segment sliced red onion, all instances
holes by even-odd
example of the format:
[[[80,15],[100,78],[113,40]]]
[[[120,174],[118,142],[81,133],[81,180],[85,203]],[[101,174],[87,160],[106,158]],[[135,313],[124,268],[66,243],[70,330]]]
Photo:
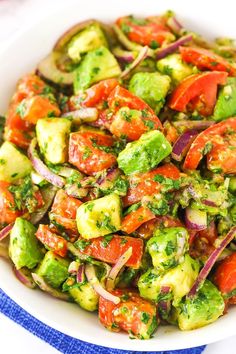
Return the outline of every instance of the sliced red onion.
[[[37,140],[36,138],[32,139],[32,140],[28,150],[28,154],[29,158],[30,159],[35,170],[46,180],[55,186],[61,188],[65,185],[65,179],[61,177],[49,170],[49,168],[41,161],[39,157],[36,148],[37,144]]]
[[[69,266],[68,269],[68,273],[71,274],[76,275],[80,266],[80,263],[76,261],[72,261]]]
[[[121,73],[120,78],[124,79],[125,78],[130,74],[132,70],[136,67],[147,57],[148,51],[149,50],[148,46],[144,46],[139,52],[139,53],[135,60]]]
[[[0,232],[0,241],[1,241],[5,238],[7,237],[14,225],[14,223],[12,223],[3,228]]]
[[[187,35],[180,38],[176,41],[171,43],[165,47],[161,48],[156,50],[156,59],[159,60],[167,56],[168,55],[173,53],[176,52],[177,49],[184,44],[192,40],[193,36],[190,34]]]
[[[180,33],[183,28],[183,27],[180,23],[176,18],[175,16],[170,16],[172,17],[169,17],[166,23],[169,28],[176,34],[180,34]]]
[[[83,264],[81,264],[78,269],[76,279],[78,284],[79,283],[83,283],[85,280],[85,265]]]
[[[50,286],[44,281],[43,277],[42,277],[35,273],[32,273],[33,280],[35,281],[35,282],[39,287],[42,291],[46,292],[50,295],[61,300],[68,301],[70,300],[70,298],[67,294],[55,289]]]
[[[13,271],[16,276],[20,282],[29,288],[33,289],[34,288],[36,287],[36,284],[33,279],[30,272],[27,269],[27,271],[22,268],[23,269],[16,269],[14,265],[13,270]]]
[[[181,121],[177,121],[173,122],[173,125],[177,128],[183,128],[184,130],[185,131],[190,129],[203,130],[209,127],[214,124],[215,124],[215,121],[197,121],[183,120],[179,120]]]
[[[110,182],[114,182],[121,173],[119,169],[114,167],[112,167],[108,169],[105,174],[103,174],[96,180],[96,184],[101,188],[106,189],[106,185],[110,183]]]
[[[121,256],[116,263],[112,268],[109,274],[106,282],[106,286],[107,290],[113,290],[115,287],[115,282],[117,277],[121,270],[125,265],[132,255],[132,247],[129,247]]]
[[[79,199],[82,198],[86,197],[88,193],[88,189],[84,188],[81,188],[75,183],[76,184],[68,185],[65,187],[65,191],[68,196],[71,196]]]
[[[127,51],[122,49],[118,47],[117,47],[113,49],[113,53],[115,57],[116,57],[118,61],[122,63],[129,64],[133,62],[135,60],[136,56],[134,53],[134,51]]]
[[[107,300],[112,302],[115,304],[121,303],[120,302],[120,298],[112,294],[103,288],[103,287],[96,276],[94,266],[90,264],[86,264],[85,269],[85,273],[88,281],[92,286],[97,293],[102,297]]]
[[[79,124],[93,122],[97,120],[98,116],[98,112],[97,108],[82,108],[74,111],[68,112],[62,115],[62,117],[72,117],[74,123]]]
[[[181,161],[185,156],[190,147],[190,146],[195,138],[198,134],[199,132],[196,130],[188,130],[181,135],[174,144],[172,151],[172,158],[177,161]]]
[[[167,319],[170,311],[171,309],[171,300],[162,300],[158,302],[158,308],[161,315],[163,319]],[[162,286],[160,290],[160,295],[164,295],[163,296],[167,295],[171,293],[171,288],[168,286]]]
[[[185,223],[187,228],[194,230],[203,230],[207,228],[207,214],[205,211],[197,210],[199,209],[194,209],[190,207],[187,207],[185,210]]]
[[[53,201],[57,190],[57,188],[53,186],[49,186],[51,187],[42,188],[40,191],[42,195],[44,202],[44,203],[43,207],[39,209],[35,212],[30,215],[30,222],[34,224],[34,225],[38,223],[45,215],[52,204]]]
[[[191,289],[188,294],[187,297],[191,297],[195,296],[197,292],[202,285],[209,274],[215,263],[220,255],[228,244],[235,238],[236,234],[236,227],[235,225],[221,241],[217,248],[213,251],[207,260],[204,266],[201,270]]]
[[[202,203],[209,206],[216,207],[219,205],[219,202],[222,198],[222,192],[220,191],[212,191],[208,190],[210,191],[205,191],[207,192],[203,194],[206,194],[206,199],[204,199],[203,198]]]
[[[200,192],[196,190],[192,184],[190,184],[187,188],[187,190],[193,198],[194,200],[199,201],[201,197],[201,194],[198,193]]]
[[[84,178],[80,181],[81,187],[85,188],[89,188],[93,187],[95,182],[96,182],[96,178],[91,176],[90,177],[86,177]]]

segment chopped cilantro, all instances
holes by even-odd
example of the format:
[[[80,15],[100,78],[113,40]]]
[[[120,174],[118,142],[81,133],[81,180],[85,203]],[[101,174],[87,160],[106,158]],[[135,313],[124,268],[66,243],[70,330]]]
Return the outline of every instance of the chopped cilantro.
[[[105,215],[102,221],[98,221],[98,219],[96,223],[97,228],[101,229],[102,228],[103,228],[112,232],[115,232],[116,230],[116,228],[111,223],[111,217],[107,215]]]
[[[90,148],[86,146],[83,153],[82,158],[84,160],[85,160],[89,157],[90,157],[92,153],[91,149],[88,149]]]
[[[84,251],[91,243],[91,241],[83,239],[78,239],[74,244],[75,247],[81,251]]]
[[[106,248],[109,244],[112,239],[113,239],[113,235],[106,235],[105,237],[104,235],[102,242],[101,243],[104,248]]]
[[[168,241],[166,246],[165,251],[166,255],[169,256],[175,251],[176,251],[176,246],[173,241]]]
[[[146,312],[142,312],[141,315],[141,321],[146,324],[149,322],[150,318],[150,314],[149,314]]]

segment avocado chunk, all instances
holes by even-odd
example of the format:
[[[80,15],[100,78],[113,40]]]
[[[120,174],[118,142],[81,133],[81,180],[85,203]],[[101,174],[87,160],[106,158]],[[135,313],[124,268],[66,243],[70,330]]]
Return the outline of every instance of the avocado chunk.
[[[82,91],[86,89],[94,83],[98,82],[98,81],[110,78],[117,77],[121,74],[121,70],[119,65],[117,61],[111,52],[104,46],[97,49],[91,51],[86,54],[81,62],[79,66],[76,70],[76,76],[74,82],[74,90],[77,95],[82,89]]]
[[[118,195],[113,193],[104,197],[84,203],[77,209],[77,213],[76,217],[77,225],[78,230],[82,237],[88,239],[94,238],[106,235],[115,232],[119,230],[121,225],[121,203],[120,199]]]
[[[75,62],[79,62],[81,59],[81,54],[83,54],[103,46],[108,48],[108,44],[103,32],[98,24],[92,24],[76,35],[74,36],[68,45],[68,54],[71,59]]]
[[[203,285],[198,292],[193,298],[188,298],[182,299],[177,308],[177,317],[179,328],[184,331],[185,330],[190,330],[199,328],[209,324],[217,320],[223,313],[225,307],[223,297],[219,291],[209,280],[205,280]]]
[[[68,270],[69,262],[68,260],[57,255],[51,251],[48,251],[45,255],[39,267],[36,272],[39,275],[45,280],[45,282],[52,286],[52,287],[57,288],[63,283],[68,276]]]
[[[223,120],[225,119],[236,115],[236,78],[234,77],[229,77],[228,76],[226,85],[220,89],[217,101],[214,110],[213,116],[214,120],[219,121]]]
[[[157,72],[152,73],[146,72],[140,72],[133,75],[130,81],[129,86],[129,90],[134,94],[139,97],[143,100],[154,110],[157,115],[163,106],[165,102],[165,98],[168,92],[170,87],[171,80],[168,75],[163,75]]]
[[[36,132],[38,143],[40,148],[40,152],[43,154],[47,161],[53,164],[65,163],[67,161],[68,145],[69,135],[71,127],[71,121],[65,118],[46,118],[38,120],[36,127]]]
[[[12,229],[10,234],[9,255],[16,268],[19,269],[23,267],[26,267],[30,269],[34,268],[41,260],[43,258],[43,254],[39,242],[35,236],[36,228],[31,223],[24,219],[19,217],[15,221],[15,223]]]
[[[173,304],[178,304],[182,297],[186,295],[190,290],[192,286],[198,275],[199,270],[199,266],[198,262],[186,254],[183,262],[176,267],[166,271],[162,271],[159,269],[150,269],[145,273],[141,276],[138,282],[138,286],[141,296],[146,299],[158,302],[161,291],[161,286],[169,286],[172,291]]]
[[[169,75],[175,84],[177,84],[181,82],[184,78],[192,74],[196,71],[194,68],[182,61],[181,56],[180,54],[172,54],[170,55],[169,55],[164,58],[157,61],[157,68],[162,74]]]
[[[153,265],[155,268],[159,268],[163,270],[173,268],[184,260],[184,255],[188,249],[188,233],[186,229],[181,227],[174,227],[170,228],[165,228],[162,230],[157,229],[154,233],[154,235],[147,243],[147,249],[151,256]]]
[[[229,191],[233,194],[235,194],[236,192],[236,177],[230,177],[229,186]]]
[[[13,144],[7,141],[5,141],[0,148],[0,180],[9,182],[13,182],[18,179],[24,177],[30,173],[32,169],[32,166],[30,160]]]
[[[172,149],[170,144],[163,134],[159,131],[155,130],[146,133],[141,136],[139,140],[127,144],[125,149],[119,153],[117,160],[118,162],[119,168],[123,170],[126,175],[142,172],[146,172],[150,170],[156,166],[165,158],[171,153]]]
[[[99,297],[97,293],[94,290],[90,283],[87,282],[77,287],[72,287],[69,291],[70,294],[76,303],[77,303],[84,309],[91,312],[97,310]]]

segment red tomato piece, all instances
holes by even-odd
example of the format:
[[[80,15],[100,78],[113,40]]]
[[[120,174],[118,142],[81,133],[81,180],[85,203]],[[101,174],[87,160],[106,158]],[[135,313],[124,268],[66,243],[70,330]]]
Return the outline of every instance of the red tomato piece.
[[[85,249],[81,249],[81,253],[88,255],[107,263],[115,264],[118,260],[124,253],[126,251],[132,246],[132,254],[126,264],[128,266],[137,269],[141,266],[140,265],[143,253],[143,240],[127,236],[112,235],[111,239],[107,239],[106,237],[101,237],[90,240],[88,245]]]
[[[38,191],[34,192],[34,198],[36,199],[37,203],[36,209],[39,209],[43,207],[44,203],[44,201],[41,193],[38,189]]]
[[[198,69],[203,70],[221,71],[226,72],[231,76],[235,76],[236,74],[236,70],[227,60],[216,54],[206,49],[194,47],[180,47],[179,49],[183,61],[190,63],[196,66],[197,66]]]
[[[176,88],[173,92],[170,98],[169,102],[169,106],[171,109],[183,112],[186,112],[190,103],[191,105],[191,111],[196,109],[203,115],[211,115],[215,106],[217,90],[217,85],[225,85],[228,74],[224,72],[213,71],[199,74],[195,74],[188,77],[183,80]]]
[[[31,97],[34,95],[38,95],[43,93],[46,87],[47,88],[48,87],[46,83],[38,76],[34,74],[27,74],[29,75],[25,75],[24,77],[20,79],[17,85],[17,91],[25,95],[25,97]]]
[[[25,131],[29,131],[32,127],[29,122],[22,120],[20,115],[18,111],[18,107],[19,105],[26,96],[25,94],[20,92],[16,92],[13,96],[10,103],[6,117],[6,126],[10,129],[17,129]]]
[[[67,253],[67,241],[62,237],[51,231],[48,225],[46,225],[40,224],[38,229],[35,235],[42,243],[55,253],[62,257],[65,257]]]
[[[131,16],[126,16],[128,17],[124,17],[117,19],[116,23],[130,40],[136,43],[140,44],[144,46],[146,45],[154,49],[160,46],[165,42],[167,43],[173,41],[175,37],[169,30],[165,25],[164,20],[160,17],[156,17],[154,21],[150,19],[140,20],[135,18]]]
[[[154,180],[155,175],[159,175],[176,180],[180,177],[180,172],[176,166],[172,164],[165,164],[165,165],[158,167],[153,170],[149,172],[140,174],[136,174],[129,176],[129,188],[125,197],[123,197],[123,203],[125,207],[138,202],[145,196],[150,195],[157,193],[161,190],[161,184]]]
[[[76,219],[76,213],[78,208],[82,203],[81,201],[73,197],[69,196],[61,189],[57,191],[51,210],[50,214],[57,223],[61,225],[66,229],[68,229],[74,232],[75,233],[79,233],[77,232]]]
[[[155,214],[154,214],[146,207],[141,206],[136,210],[132,211],[124,217],[122,221],[121,228],[122,231],[127,233],[130,234],[136,230],[138,228],[144,223],[150,220],[155,218]]]
[[[236,252],[234,252],[234,253],[230,255],[220,263],[221,264],[217,267],[216,272],[214,277],[214,281],[217,286],[221,292],[225,295],[230,295],[230,293],[234,290],[236,290]],[[235,302],[236,296],[232,297],[232,301],[229,301],[230,303],[235,304]]]
[[[23,214],[23,211],[16,210],[16,206],[13,194],[7,189],[12,185],[9,183],[4,181],[0,181],[0,223],[3,224],[9,224],[15,221],[15,219]]]
[[[101,322],[104,326],[110,330],[118,332],[120,330],[125,331],[141,339],[144,333],[150,335],[154,332],[157,326],[159,321],[157,317],[157,313],[156,306],[150,302],[141,298],[136,292],[125,289],[127,290],[115,289],[112,293],[116,296],[120,297],[121,301],[120,303],[116,305],[110,301],[107,300],[101,297],[99,299],[99,318]]]
[[[27,149],[28,148],[33,137],[32,133],[27,131],[16,129],[10,129],[7,127],[6,126],[4,136],[5,140],[9,141],[21,148],[23,149]]]
[[[183,226],[182,222],[178,219],[171,216],[165,215],[167,216],[157,216],[153,219],[148,221],[140,226],[137,230],[136,232],[138,236],[144,239],[148,239],[153,236],[153,233],[155,229],[163,227],[165,228],[172,227],[181,227]]]
[[[116,156],[112,153],[106,151],[114,144],[114,140],[111,135],[89,131],[91,132],[78,132],[70,134],[69,149],[69,162],[77,167],[81,171],[89,175],[92,175],[102,170],[107,169],[116,163]]]
[[[213,125],[202,132],[197,136],[191,145],[189,150],[186,156],[183,168],[192,170],[196,169],[198,165],[204,154],[204,150],[208,143],[210,145],[211,149],[210,153],[207,153],[208,167],[210,169],[214,169],[216,166],[226,173],[236,173],[236,152],[234,148],[236,144],[236,118],[229,118],[229,119]],[[221,158],[224,157],[224,160]]]

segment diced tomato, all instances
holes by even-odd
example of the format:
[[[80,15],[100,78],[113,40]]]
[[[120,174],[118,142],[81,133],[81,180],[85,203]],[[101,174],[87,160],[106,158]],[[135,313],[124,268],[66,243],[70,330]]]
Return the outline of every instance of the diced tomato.
[[[52,207],[50,214],[50,215],[58,224],[63,226],[65,229],[69,229],[75,233],[77,233],[76,219],[76,215],[77,209],[82,203],[81,201],[73,197],[69,196],[61,189],[56,193],[56,194]]]
[[[38,120],[38,119],[53,116],[59,116],[60,114],[60,109],[59,109],[57,104],[56,103],[52,103],[48,97],[39,95],[37,96],[32,96],[34,97],[24,99],[21,104],[23,109],[22,110],[22,114],[21,118],[27,121],[32,124],[36,124]]]
[[[25,131],[30,131],[31,127],[30,123],[23,120],[22,119],[18,111],[19,104],[23,101],[22,100],[26,97],[24,93],[20,93],[16,92],[13,96],[10,103],[6,117],[6,126],[10,129],[17,129]]]
[[[46,225],[40,224],[38,229],[35,235],[43,244],[55,253],[62,257],[65,257],[67,253],[67,241],[62,237],[51,231],[48,225]]]
[[[39,209],[43,207],[44,203],[44,201],[41,193],[38,189],[35,193],[34,191],[34,198],[36,199],[37,203],[37,204],[36,208]]]
[[[164,130],[164,134],[167,140],[173,145],[175,143],[179,136],[177,129],[168,121],[165,121],[164,125],[163,126]]]
[[[143,240],[127,236],[111,235],[111,238],[106,237],[101,237],[89,240],[86,248],[83,247],[80,252],[107,263],[115,264],[118,260],[124,253],[126,251],[132,246],[132,254],[128,261],[127,261],[126,265],[133,268],[138,269],[140,266],[143,253]]]
[[[126,16],[128,17],[124,17],[117,19],[116,23],[130,40],[136,43],[143,45],[147,45],[152,48],[155,49],[160,46],[165,42],[169,42],[174,41],[175,37],[169,30],[165,25],[165,23],[161,17],[156,17],[154,21],[150,19],[141,20],[135,18],[131,16]]]
[[[170,98],[169,105],[170,108],[181,112],[186,112],[190,108],[191,111],[197,109],[201,115],[207,116],[212,114],[216,101],[217,89],[217,85],[225,85],[228,74],[224,72],[213,71],[199,74],[195,74],[188,77],[183,80],[176,88],[173,92]]]
[[[23,149],[27,149],[28,148],[33,137],[33,133],[30,132],[17,129],[11,129],[7,127],[6,126],[4,136],[5,140],[9,141],[21,148]]]
[[[144,239],[148,239],[152,236],[155,229],[160,228],[177,227],[181,227],[183,226],[182,222],[178,219],[168,215],[164,216],[157,216],[153,219],[148,221],[140,226],[136,231],[137,235],[142,238]]]
[[[78,95],[74,96],[73,95],[70,99],[69,105],[71,110],[79,109],[81,107],[97,107],[97,105],[102,104],[106,101],[110,93],[119,83],[117,79],[106,79],[108,80],[103,80],[87,89],[86,91]]]
[[[110,109],[114,114],[112,122],[110,128],[109,128],[112,133],[117,136],[120,137],[125,135],[129,140],[136,140],[144,133],[152,129],[161,129],[162,127],[161,122],[150,107],[146,103],[136,96],[124,88],[120,86],[116,86],[116,88],[112,91],[108,97],[108,105]],[[119,110],[124,107],[128,108],[127,109],[140,111],[141,113],[134,118],[136,119],[127,119],[123,116]]]
[[[231,76],[235,76],[236,74],[236,70],[227,60],[216,54],[206,49],[194,47],[180,47],[179,49],[183,61],[190,63],[196,66],[197,66],[198,69],[203,70],[222,71],[226,72]]]
[[[104,326],[110,330],[115,331],[123,330],[129,333],[138,338],[142,339],[144,334],[148,337],[154,332],[158,324],[156,305],[140,297],[137,293],[132,290],[125,289],[127,290],[115,289],[112,293],[116,296],[120,297],[121,301],[120,303],[116,305],[112,302],[107,300],[102,297],[99,298],[99,318],[101,322]]]
[[[236,252],[234,252],[234,253],[230,255],[220,263],[221,264],[217,267],[216,272],[214,277],[214,281],[217,286],[222,293],[229,296],[232,291],[236,290]],[[230,300],[229,298],[229,303],[234,304],[236,304],[236,296],[233,296]]]
[[[24,211],[21,211],[17,210],[13,194],[7,189],[12,185],[9,183],[4,181],[0,181],[0,223],[3,224],[8,224],[14,222],[16,218],[22,215]]]
[[[98,132],[78,132],[70,134],[69,151],[69,162],[77,167],[81,171],[89,175],[92,175],[102,170],[107,169],[116,163],[116,156],[110,152],[105,151],[110,149],[108,148],[113,146],[114,140],[111,135],[96,133]]]
[[[152,213],[147,207],[141,206],[136,210],[132,211],[123,218],[121,226],[121,230],[126,233],[130,234],[133,232],[138,228],[144,223],[150,220],[155,218],[155,214]]]
[[[34,95],[38,95],[43,93],[46,87],[47,88],[48,87],[46,83],[38,76],[34,74],[27,74],[29,75],[25,75],[24,77],[20,79],[17,85],[17,91],[25,95],[25,97],[31,97]]]
[[[236,118],[230,118],[208,128],[199,134],[193,142],[186,156],[183,168],[193,170],[197,168],[198,165],[204,154],[204,151],[208,143],[211,151],[207,153],[207,160],[208,168],[213,170],[217,169],[221,169],[225,173],[236,173],[236,152],[235,148],[236,144]]]
[[[129,188],[127,193],[125,197],[123,197],[123,202],[124,206],[128,206],[135,203],[139,202],[144,196],[151,195],[158,193],[161,189],[161,184],[154,180],[155,175],[159,175],[176,180],[180,177],[180,172],[176,166],[172,164],[166,164],[159,167],[149,172],[141,174],[134,174],[129,177]]]

